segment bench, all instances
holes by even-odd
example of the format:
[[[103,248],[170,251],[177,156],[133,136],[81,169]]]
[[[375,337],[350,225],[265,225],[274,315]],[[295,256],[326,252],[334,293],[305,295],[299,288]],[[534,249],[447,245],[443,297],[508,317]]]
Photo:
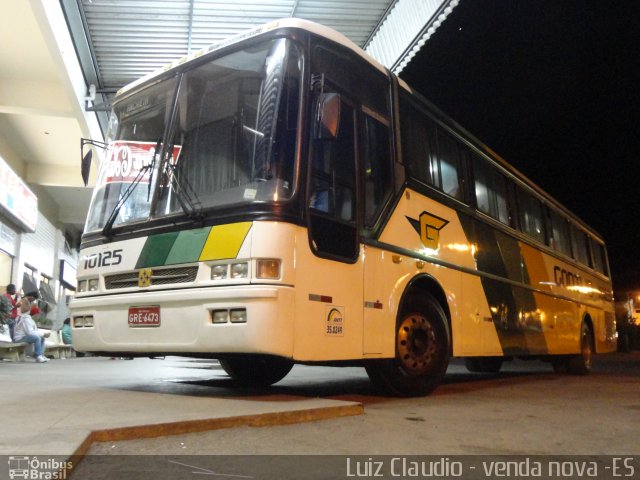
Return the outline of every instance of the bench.
[[[0,338],[0,360],[6,359],[11,360],[16,362],[25,360],[26,356],[33,355],[33,344],[12,342],[8,341],[8,335]],[[62,359],[75,357],[75,351],[71,345],[63,344],[59,331],[51,330],[48,337],[45,340],[45,356],[53,357],[55,359]]]
[[[60,332],[55,330],[51,330],[49,337],[45,341],[45,356],[50,356],[56,359],[62,359],[75,357],[75,351],[71,345],[63,344]]]
[[[0,341],[0,359],[6,359],[17,362],[24,360],[26,354],[25,350],[30,344],[24,343],[16,343],[12,342]]]

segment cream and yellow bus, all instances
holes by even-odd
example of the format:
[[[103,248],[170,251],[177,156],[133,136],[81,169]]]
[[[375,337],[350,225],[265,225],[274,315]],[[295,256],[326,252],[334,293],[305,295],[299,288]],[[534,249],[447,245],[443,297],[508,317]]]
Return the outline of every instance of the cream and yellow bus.
[[[590,370],[592,354],[613,351],[617,339],[606,251],[603,238],[343,36],[318,24],[289,19],[275,22],[189,56],[120,90],[114,99],[105,159],[101,164],[81,244],[77,293],[71,305],[74,343],[78,350],[109,356],[146,356],[173,355],[219,359],[222,368],[240,384],[272,384],[282,379],[294,364],[363,366],[374,383],[398,395],[426,395],[440,383],[451,357],[461,357],[471,371],[498,371],[504,360],[522,357],[551,361],[557,369],[582,374]]]

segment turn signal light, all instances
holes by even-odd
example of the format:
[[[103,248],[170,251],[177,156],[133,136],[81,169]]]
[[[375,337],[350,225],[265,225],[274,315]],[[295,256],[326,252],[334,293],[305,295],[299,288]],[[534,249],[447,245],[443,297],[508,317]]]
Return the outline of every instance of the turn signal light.
[[[276,279],[280,278],[280,269],[281,262],[277,259],[258,259],[256,265],[256,274],[257,278],[262,279]]]

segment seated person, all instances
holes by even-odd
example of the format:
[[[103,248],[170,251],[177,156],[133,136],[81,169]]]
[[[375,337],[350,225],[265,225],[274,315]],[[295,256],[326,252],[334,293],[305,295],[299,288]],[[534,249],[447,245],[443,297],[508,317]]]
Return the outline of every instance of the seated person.
[[[70,324],[70,318],[66,318],[61,329],[61,336],[62,340],[65,345],[72,345],[72,330]]]
[[[19,311],[15,326],[14,335],[14,341],[18,343],[32,343],[34,346],[34,355],[36,358],[36,362],[40,363],[49,362],[48,358],[44,356],[45,346],[45,336],[39,332],[36,324],[30,314],[31,304],[27,298],[22,298],[19,303]]]

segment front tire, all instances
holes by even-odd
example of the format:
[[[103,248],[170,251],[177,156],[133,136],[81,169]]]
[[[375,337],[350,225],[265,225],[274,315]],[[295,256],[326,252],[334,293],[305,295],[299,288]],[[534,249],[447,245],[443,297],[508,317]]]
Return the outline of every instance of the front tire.
[[[242,386],[250,386],[255,387],[268,386],[276,383],[281,380],[289,373],[293,366],[293,362],[286,358],[271,356],[249,355],[243,355],[219,360],[221,366],[226,373],[236,382]]]
[[[407,298],[398,319],[396,331],[396,358],[378,361],[367,366],[366,371],[374,384],[392,394],[399,396],[423,396],[428,394],[438,386],[445,374],[449,361],[450,337],[447,318],[440,304],[428,293],[416,292]]]

